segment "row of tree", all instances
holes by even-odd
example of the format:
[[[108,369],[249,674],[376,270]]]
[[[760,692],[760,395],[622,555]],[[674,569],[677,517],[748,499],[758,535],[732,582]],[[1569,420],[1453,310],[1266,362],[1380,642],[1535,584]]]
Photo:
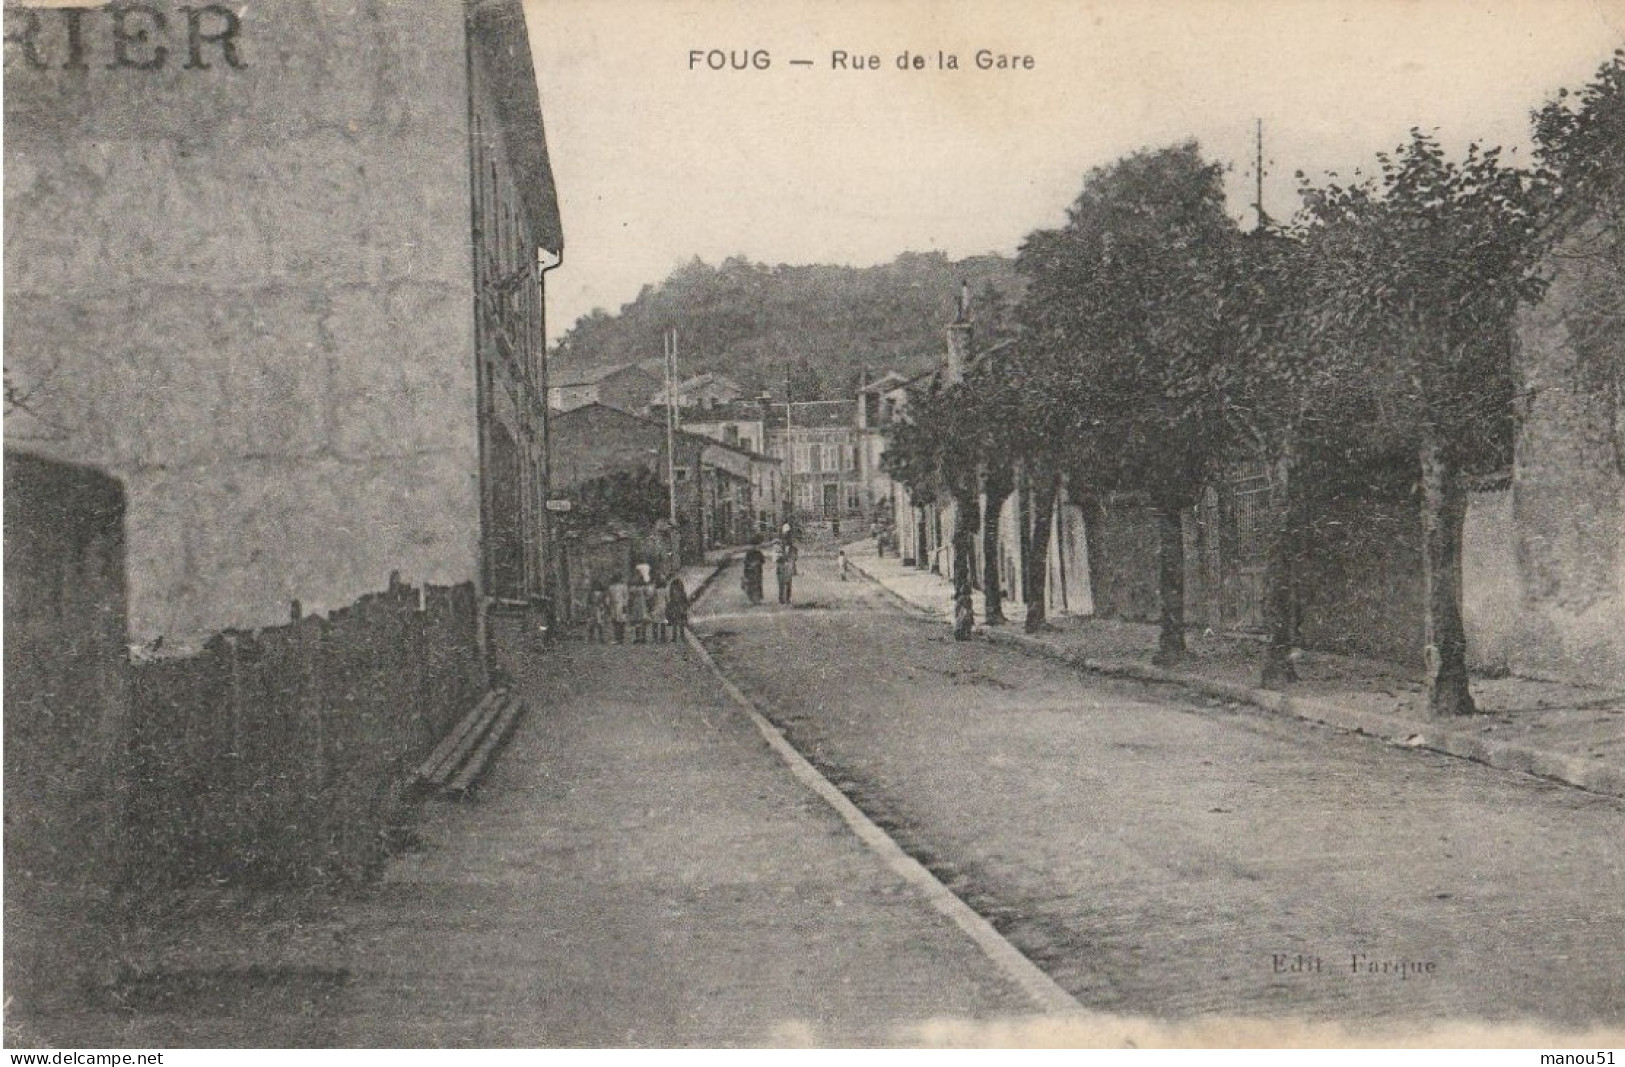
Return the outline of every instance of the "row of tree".
[[[1625,55],[1622,50],[1578,93],[1565,92],[1534,114],[1535,161],[1515,167],[1496,149],[1474,144],[1458,159],[1420,129],[1353,183],[1302,184],[1303,208],[1290,223],[1242,231],[1226,211],[1222,166],[1204,159],[1195,143],[1141,152],[1090,173],[1063,226],[1028,235],[1016,263],[1027,284],[1020,304],[978,308],[981,353],[958,381],[940,377],[895,431],[887,453],[893,474],[921,499],[948,497],[957,503],[953,546],[961,634],[967,634],[974,535],[985,524],[987,619],[1003,622],[997,562],[999,515],[1019,480],[1028,629],[1044,628],[1044,569],[1055,502],[1062,480],[1083,506],[1087,536],[1102,493],[1125,490],[1142,493],[1158,516],[1162,654],[1184,652],[1183,513],[1238,459],[1267,461],[1281,478],[1268,555],[1266,686],[1292,679],[1296,580],[1318,487],[1399,465],[1419,488],[1426,609],[1425,659],[1431,709],[1438,714],[1471,713],[1459,565],[1468,492],[1474,478],[1509,466],[1515,427],[1514,317],[1520,305],[1540,297],[1549,251],[1581,224],[1592,227],[1618,286],[1596,285],[1585,338],[1600,383],[1621,390],[1625,295],[1619,223],[1625,193]]]

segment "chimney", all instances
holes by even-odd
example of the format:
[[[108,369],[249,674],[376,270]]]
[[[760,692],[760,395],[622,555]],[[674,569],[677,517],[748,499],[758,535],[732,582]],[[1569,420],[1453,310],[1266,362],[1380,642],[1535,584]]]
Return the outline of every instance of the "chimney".
[[[958,312],[954,321],[947,329],[947,344],[946,361],[941,369],[946,384],[955,384],[963,380],[964,371],[970,358],[973,329],[969,314],[968,282],[963,281],[958,304]]]

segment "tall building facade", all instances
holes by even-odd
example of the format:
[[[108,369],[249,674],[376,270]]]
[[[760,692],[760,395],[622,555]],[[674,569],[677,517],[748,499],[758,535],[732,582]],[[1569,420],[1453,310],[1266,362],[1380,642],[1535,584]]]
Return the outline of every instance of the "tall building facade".
[[[185,648],[222,629],[284,621],[294,600],[310,611],[342,606],[400,576],[411,584],[477,582],[485,597],[529,596],[544,587],[547,480],[543,276],[562,256],[562,238],[526,27],[519,0],[399,4],[272,0],[252,5],[183,5],[155,0],[98,8],[8,7],[5,27],[6,449],[97,468],[118,480],[127,495],[128,620],[133,641]]]

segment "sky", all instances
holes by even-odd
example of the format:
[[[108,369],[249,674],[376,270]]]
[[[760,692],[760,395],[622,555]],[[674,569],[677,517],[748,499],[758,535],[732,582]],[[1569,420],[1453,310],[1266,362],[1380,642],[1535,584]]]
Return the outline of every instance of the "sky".
[[[1528,113],[1564,86],[1579,87],[1625,39],[1625,0],[1251,0],[524,0],[565,237],[564,263],[548,276],[548,333],[554,341],[579,317],[601,306],[612,313],[692,256],[714,264],[736,254],[766,263],[876,264],[907,251],[1014,254],[1026,233],[1061,224],[1088,171],[1135,150],[1197,138],[1207,156],[1230,165],[1231,214],[1252,222],[1255,122],[1263,120],[1266,211],[1284,218],[1297,207],[1295,172],[1351,176],[1420,125],[1457,150],[1475,139],[1528,152]],[[979,70],[973,58],[979,50],[1032,58],[1032,68]],[[878,58],[879,69],[832,69],[835,51]],[[903,51],[926,56],[926,70],[897,68]],[[959,70],[938,69],[938,52],[957,56]],[[720,52],[725,70],[709,69],[709,51]],[[765,50],[767,70],[748,62]]]

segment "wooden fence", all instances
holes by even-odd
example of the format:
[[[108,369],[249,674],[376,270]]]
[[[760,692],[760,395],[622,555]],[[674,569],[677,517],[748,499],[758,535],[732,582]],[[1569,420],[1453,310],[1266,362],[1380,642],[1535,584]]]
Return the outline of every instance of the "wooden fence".
[[[487,672],[478,651],[477,608],[473,585],[417,589],[392,581],[389,589],[324,617],[304,617],[278,628],[220,633],[196,656],[137,664],[132,673],[128,877],[143,885],[212,882],[280,885],[359,878],[381,860],[410,815],[404,791],[409,770],[484,692]]]

